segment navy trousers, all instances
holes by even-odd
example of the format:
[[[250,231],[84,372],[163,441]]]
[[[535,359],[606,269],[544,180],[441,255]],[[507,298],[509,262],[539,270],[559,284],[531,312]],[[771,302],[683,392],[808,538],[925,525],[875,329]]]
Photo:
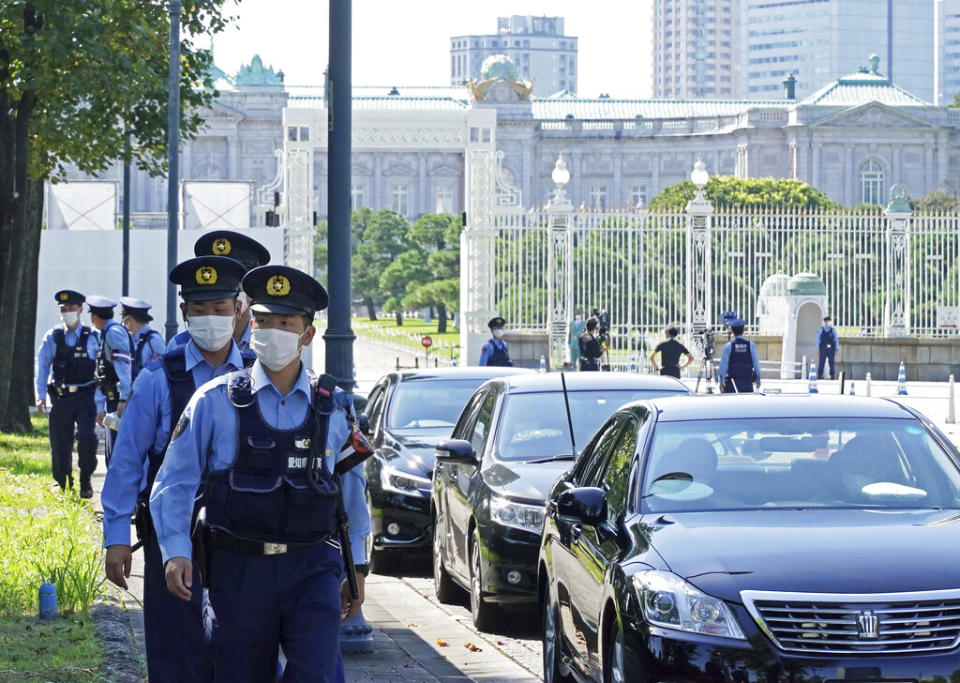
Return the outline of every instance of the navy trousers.
[[[276,674],[279,649],[281,644],[287,660],[282,683],[343,683],[345,679],[340,649],[340,585],[343,574],[343,561],[339,550],[325,543],[313,548],[274,556],[254,556],[216,549],[210,555],[210,598],[216,617],[214,633],[215,679],[218,683],[265,683],[273,680]]]
[[[145,545],[144,592],[144,617],[145,643],[149,683],[210,683],[213,679],[213,661],[211,645],[204,640],[201,617],[201,583],[195,570],[192,585],[193,596],[189,602],[173,595],[166,587],[163,562],[155,534],[151,533],[150,538]]]
[[[830,379],[835,379],[835,358],[836,348],[825,349],[819,350],[818,370],[817,375],[818,379],[822,379],[825,367],[826,361],[829,360],[830,372]]]
[[[734,377],[728,376],[725,380],[722,389],[722,393],[753,393],[754,387],[752,379],[747,377]]]
[[[54,479],[61,487],[65,487],[68,481],[72,483],[72,459],[74,439],[77,443],[78,463],[81,480],[88,480],[96,469],[98,440],[95,430],[96,409],[93,390],[52,398],[52,406],[49,412],[49,434],[51,450],[51,469]]]

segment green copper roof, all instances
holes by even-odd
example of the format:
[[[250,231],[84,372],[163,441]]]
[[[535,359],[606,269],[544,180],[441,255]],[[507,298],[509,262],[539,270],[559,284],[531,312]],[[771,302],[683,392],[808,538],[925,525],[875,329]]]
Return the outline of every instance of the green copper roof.
[[[277,72],[271,67],[265,67],[259,55],[254,55],[250,64],[241,66],[240,69],[234,79],[234,83],[238,86],[283,86],[283,77],[282,72]]]
[[[787,294],[792,296],[803,295],[826,295],[826,288],[824,282],[818,275],[811,273],[798,273],[791,278],[787,284]]]
[[[842,77],[828,84],[802,101],[801,105],[838,106],[854,106],[874,101],[891,106],[932,106],[931,104],[907,92],[880,74],[861,72]]]
[[[782,100],[685,100],[621,99],[606,98],[588,99],[563,97],[532,100],[532,115],[534,119],[619,119],[626,120],[639,118],[650,119],[676,119],[698,117],[732,116],[754,108],[778,108],[786,110],[792,103]]]

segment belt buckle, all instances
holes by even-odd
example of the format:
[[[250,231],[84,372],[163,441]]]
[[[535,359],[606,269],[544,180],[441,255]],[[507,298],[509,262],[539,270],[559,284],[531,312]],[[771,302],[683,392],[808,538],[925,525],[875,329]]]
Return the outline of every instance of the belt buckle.
[[[67,387],[68,394],[69,393],[76,393],[78,389],[78,387],[73,385],[71,385]]]
[[[263,555],[274,555],[285,554],[287,551],[287,544],[279,543],[265,543],[263,545]]]

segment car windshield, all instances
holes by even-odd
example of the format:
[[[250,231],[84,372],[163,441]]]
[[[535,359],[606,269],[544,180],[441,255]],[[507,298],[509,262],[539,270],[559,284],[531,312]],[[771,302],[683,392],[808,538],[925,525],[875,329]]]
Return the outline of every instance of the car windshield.
[[[740,509],[863,507],[876,508],[960,508],[960,473],[951,458],[917,419],[819,418],[790,418],[760,419],[742,418],[737,419],[660,422],[646,463],[641,494],[643,508],[650,512]]]
[[[562,391],[508,395],[506,400],[497,442],[498,457],[503,460],[525,460],[538,459],[572,453],[566,409]],[[636,400],[683,394],[679,392],[644,390],[595,390],[591,391],[569,391],[568,395],[575,437],[578,449],[586,445],[594,433],[613,412],[623,405]]]
[[[388,427],[396,429],[410,429],[448,427],[453,428],[464,406],[475,391],[487,378],[444,380],[433,378],[417,378],[400,382],[395,389],[390,405],[387,420]]]

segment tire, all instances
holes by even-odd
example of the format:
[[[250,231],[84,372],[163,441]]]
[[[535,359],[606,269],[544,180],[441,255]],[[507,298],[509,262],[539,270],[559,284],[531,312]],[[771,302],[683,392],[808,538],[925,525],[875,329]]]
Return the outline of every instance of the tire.
[[[470,607],[474,626],[481,631],[491,631],[498,620],[499,612],[496,607],[484,600],[482,592],[482,578],[481,545],[478,530],[475,528],[471,537],[470,554]]]
[[[607,640],[610,644],[604,658],[604,668],[603,677],[604,683],[623,683],[627,682],[626,673],[626,654],[623,641],[623,633],[615,619],[610,627]]]
[[[443,534],[439,529],[435,517],[433,526],[432,547],[432,562],[435,594],[438,601],[443,604],[453,604],[462,596],[460,590],[450,576],[443,564],[442,543]]]
[[[543,634],[542,648],[543,660],[544,683],[569,683],[573,680],[567,668],[563,665],[561,623],[559,618],[558,609],[551,596],[549,586],[544,589],[542,618]]]

